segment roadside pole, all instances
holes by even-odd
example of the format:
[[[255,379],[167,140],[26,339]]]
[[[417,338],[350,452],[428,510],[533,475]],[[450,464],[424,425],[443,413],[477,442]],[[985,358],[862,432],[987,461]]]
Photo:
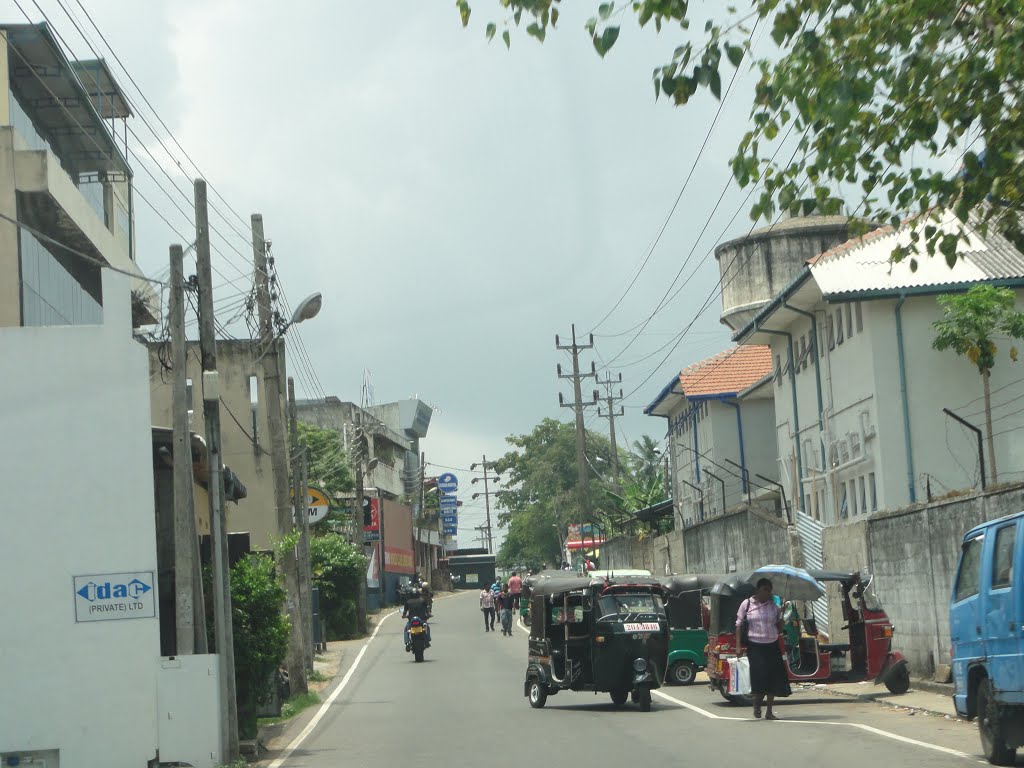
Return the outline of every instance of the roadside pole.
[[[310,534],[308,496],[308,448],[304,442],[300,445],[300,487],[299,506],[301,517],[299,556],[300,574],[301,579],[300,584],[302,598],[304,625],[304,662],[307,673],[313,673],[313,645],[312,586],[310,552]]]
[[[263,356],[258,372],[263,382],[263,400],[266,405],[278,538],[282,539],[290,534],[294,528],[292,505],[290,499],[288,446],[284,422],[284,398],[282,393],[283,365],[280,353],[281,340],[276,334],[273,321],[263,219],[260,214],[252,214],[251,222],[258,314],[260,334],[254,354]],[[300,623],[298,585],[294,555],[277,552],[278,566],[284,578],[286,593],[286,610],[293,628]],[[307,692],[300,646],[296,644],[294,631],[291,636],[285,664],[289,677],[289,690],[292,695]]]
[[[220,688],[222,700],[222,732],[224,761],[230,763],[239,757],[230,581],[221,453],[220,386],[217,369],[215,323],[212,289],[212,273],[208,221],[206,181],[195,180],[195,207],[197,267],[199,294],[199,329],[202,367],[203,408],[209,465],[209,499],[216,649],[220,659]]]
[[[305,673],[306,639],[306,630],[309,607],[304,601],[302,582],[303,567],[300,559],[301,543],[301,519],[305,500],[301,498],[299,452],[293,377],[288,377],[287,381],[289,408],[290,432],[290,451],[292,478],[292,511],[295,529],[299,531],[299,538],[294,547],[289,549],[287,554],[290,569],[294,575],[296,601],[295,608],[295,623],[292,624],[288,658],[290,680],[292,673],[291,664],[295,664],[301,683],[299,687],[291,686],[293,695],[298,692],[305,693],[309,691]]]
[[[361,447],[363,440],[362,434],[356,431],[352,444],[355,448],[353,455],[356,477],[356,496],[352,514],[353,520],[353,538],[357,551],[361,554],[365,554],[364,521],[363,517],[364,479],[364,468],[366,457],[361,454]],[[367,620],[367,597],[366,574],[365,568],[359,580],[357,596],[357,626],[360,634],[365,635],[368,629]],[[354,414],[355,418],[354,430],[361,430],[361,417],[357,409]]]
[[[173,457],[174,507],[174,534],[176,654],[188,655],[196,652],[197,631],[201,626],[205,640],[205,618],[200,610],[202,603],[201,581],[195,581],[198,542],[195,522],[191,444],[186,397],[186,379],[187,351],[184,324],[184,284],[183,253],[181,245],[171,245],[170,250],[170,277],[169,320],[171,339],[172,364]],[[199,606],[196,605],[196,586],[199,586]]]

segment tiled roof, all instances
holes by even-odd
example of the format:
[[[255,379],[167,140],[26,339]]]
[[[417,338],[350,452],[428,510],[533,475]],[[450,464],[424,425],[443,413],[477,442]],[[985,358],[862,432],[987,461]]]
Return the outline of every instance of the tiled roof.
[[[844,243],[809,261],[811,272],[824,296],[862,292],[893,291],[959,285],[1003,279],[1024,279],[1024,255],[1001,235],[991,230],[984,238],[970,225],[966,226],[967,238],[958,245],[958,258],[953,268],[949,267],[941,253],[931,257],[925,253],[916,257],[917,269],[912,271],[910,256],[895,264],[889,259],[897,245],[909,245],[912,241],[910,224],[897,229],[885,227]],[[939,212],[938,221],[933,223],[943,232],[954,234],[960,224],[951,211]]]
[[[762,345],[747,345],[734,347],[687,367],[680,372],[679,380],[684,396],[691,397],[715,394],[736,393],[757,382],[772,371],[770,347]]]

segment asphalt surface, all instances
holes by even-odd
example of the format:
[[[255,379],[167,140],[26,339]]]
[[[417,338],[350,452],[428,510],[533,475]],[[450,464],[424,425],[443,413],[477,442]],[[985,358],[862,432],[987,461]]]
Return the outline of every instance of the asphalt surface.
[[[800,691],[777,707],[778,723],[752,719],[749,709],[728,705],[705,686],[665,687],[655,694],[652,712],[643,714],[634,704],[615,710],[607,694],[560,692],[541,710],[532,710],[523,694],[527,633],[517,624],[512,637],[485,632],[474,594],[461,594],[436,602],[432,645],[423,664],[416,664],[402,646],[403,621],[396,614],[381,621],[376,634],[347,667],[322,709],[271,765],[275,768],[395,767],[468,768],[521,768],[525,765],[578,765],[593,768],[729,762],[730,768],[807,765],[847,768],[871,766],[961,766],[982,761],[976,726],[945,718],[895,710],[871,703]]]

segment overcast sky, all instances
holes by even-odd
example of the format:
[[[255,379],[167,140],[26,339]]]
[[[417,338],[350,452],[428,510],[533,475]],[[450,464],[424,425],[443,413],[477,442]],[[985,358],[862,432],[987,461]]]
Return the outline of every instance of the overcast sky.
[[[469,29],[463,29],[453,2],[261,2],[245,0],[82,0],[97,25],[177,140],[243,221],[210,196],[243,235],[251,212],[262,212],[287,295],[293,303],[312,291],[324,293],[323,312],[300,330],[317,380],[295,369],[300,396],[328,393],[358,402],[365,368],[377,403],[417,396],[437,407],[425,445],[428,462],[459,468],[506,451],[505,436],[528,431],[545,416],[569,418],[556,396],[572,388],[555,377],[555,364],[569,359],[554,349],[554,335],[590,332],[619,299],[667,217],[713,120],[718,103],[704,95],[683,110],[655,100],[650,71],[669,60],[682,32],[641,31],[627,13],[619,42],[604,61],[597,56],[582,26],[595,3],[570,3],[544,45],[514,31],[511,51],[484,40],[484,24],[501,16],[497,0],[477,0]],[[717,296],[675,349],[658,351],[692,320],[719,280],[713,245],[750,229],[743,191],[732,185],[714,216],[711,211],[730,177],[728,162],[746,126],[753,75],[743,72],[661,241],[626,299],[595,331],[596,348],[581,357],[623,375],[627,415],[619,424],[621,438],[664,437],[664,422],[641,411],[680,368],[729,346]],[[130,121],[136,175],[139,264],[151,275],[166,271],[168,243],[194,240],[194,225],[171,202],[187,210],[190,182],[167,157],[139,115]],[[211,211],[219,271],[217,302],[227,321],[248,278],[250,245]],[[39,2],[79,59],[93,56],[55,0]],[[686,286],[627,349],[623,349],[663,296],[690,252]],[[481,506],[468,501],[470,473],[458,471],[467,503],[459,528],[471,529],[483,519]],[[193,171],[143,105],[141,109],[191,178]],[[184,197],[144,155],[143,142],[178,183]],[[113,60],[120,83],[137,102],[136,91]],[[93,30],[87,29],[100,55],[113,59]],[[587,423],[604,430],[608,424],[593,413]],[[84,27],[82,8],[64,0]],[[21,2],[35,22],[41,19],[31,3]],[[25,21],[13,3],[8,21]]]

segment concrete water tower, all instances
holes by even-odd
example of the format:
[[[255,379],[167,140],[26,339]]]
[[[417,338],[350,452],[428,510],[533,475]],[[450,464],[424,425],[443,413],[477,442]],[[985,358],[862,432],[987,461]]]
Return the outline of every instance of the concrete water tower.
[[[746,236],[722,243],[715,250],[722,281],[722,307],[721,322],[735,331],[745,326],[765,305],[794,279],[804,267],[807,260],[849,239],[849,218],[844,215],[815,215],[812,200],[805,208],[808,214],[797,217],[786,215],[775,224],[754,230]]]

